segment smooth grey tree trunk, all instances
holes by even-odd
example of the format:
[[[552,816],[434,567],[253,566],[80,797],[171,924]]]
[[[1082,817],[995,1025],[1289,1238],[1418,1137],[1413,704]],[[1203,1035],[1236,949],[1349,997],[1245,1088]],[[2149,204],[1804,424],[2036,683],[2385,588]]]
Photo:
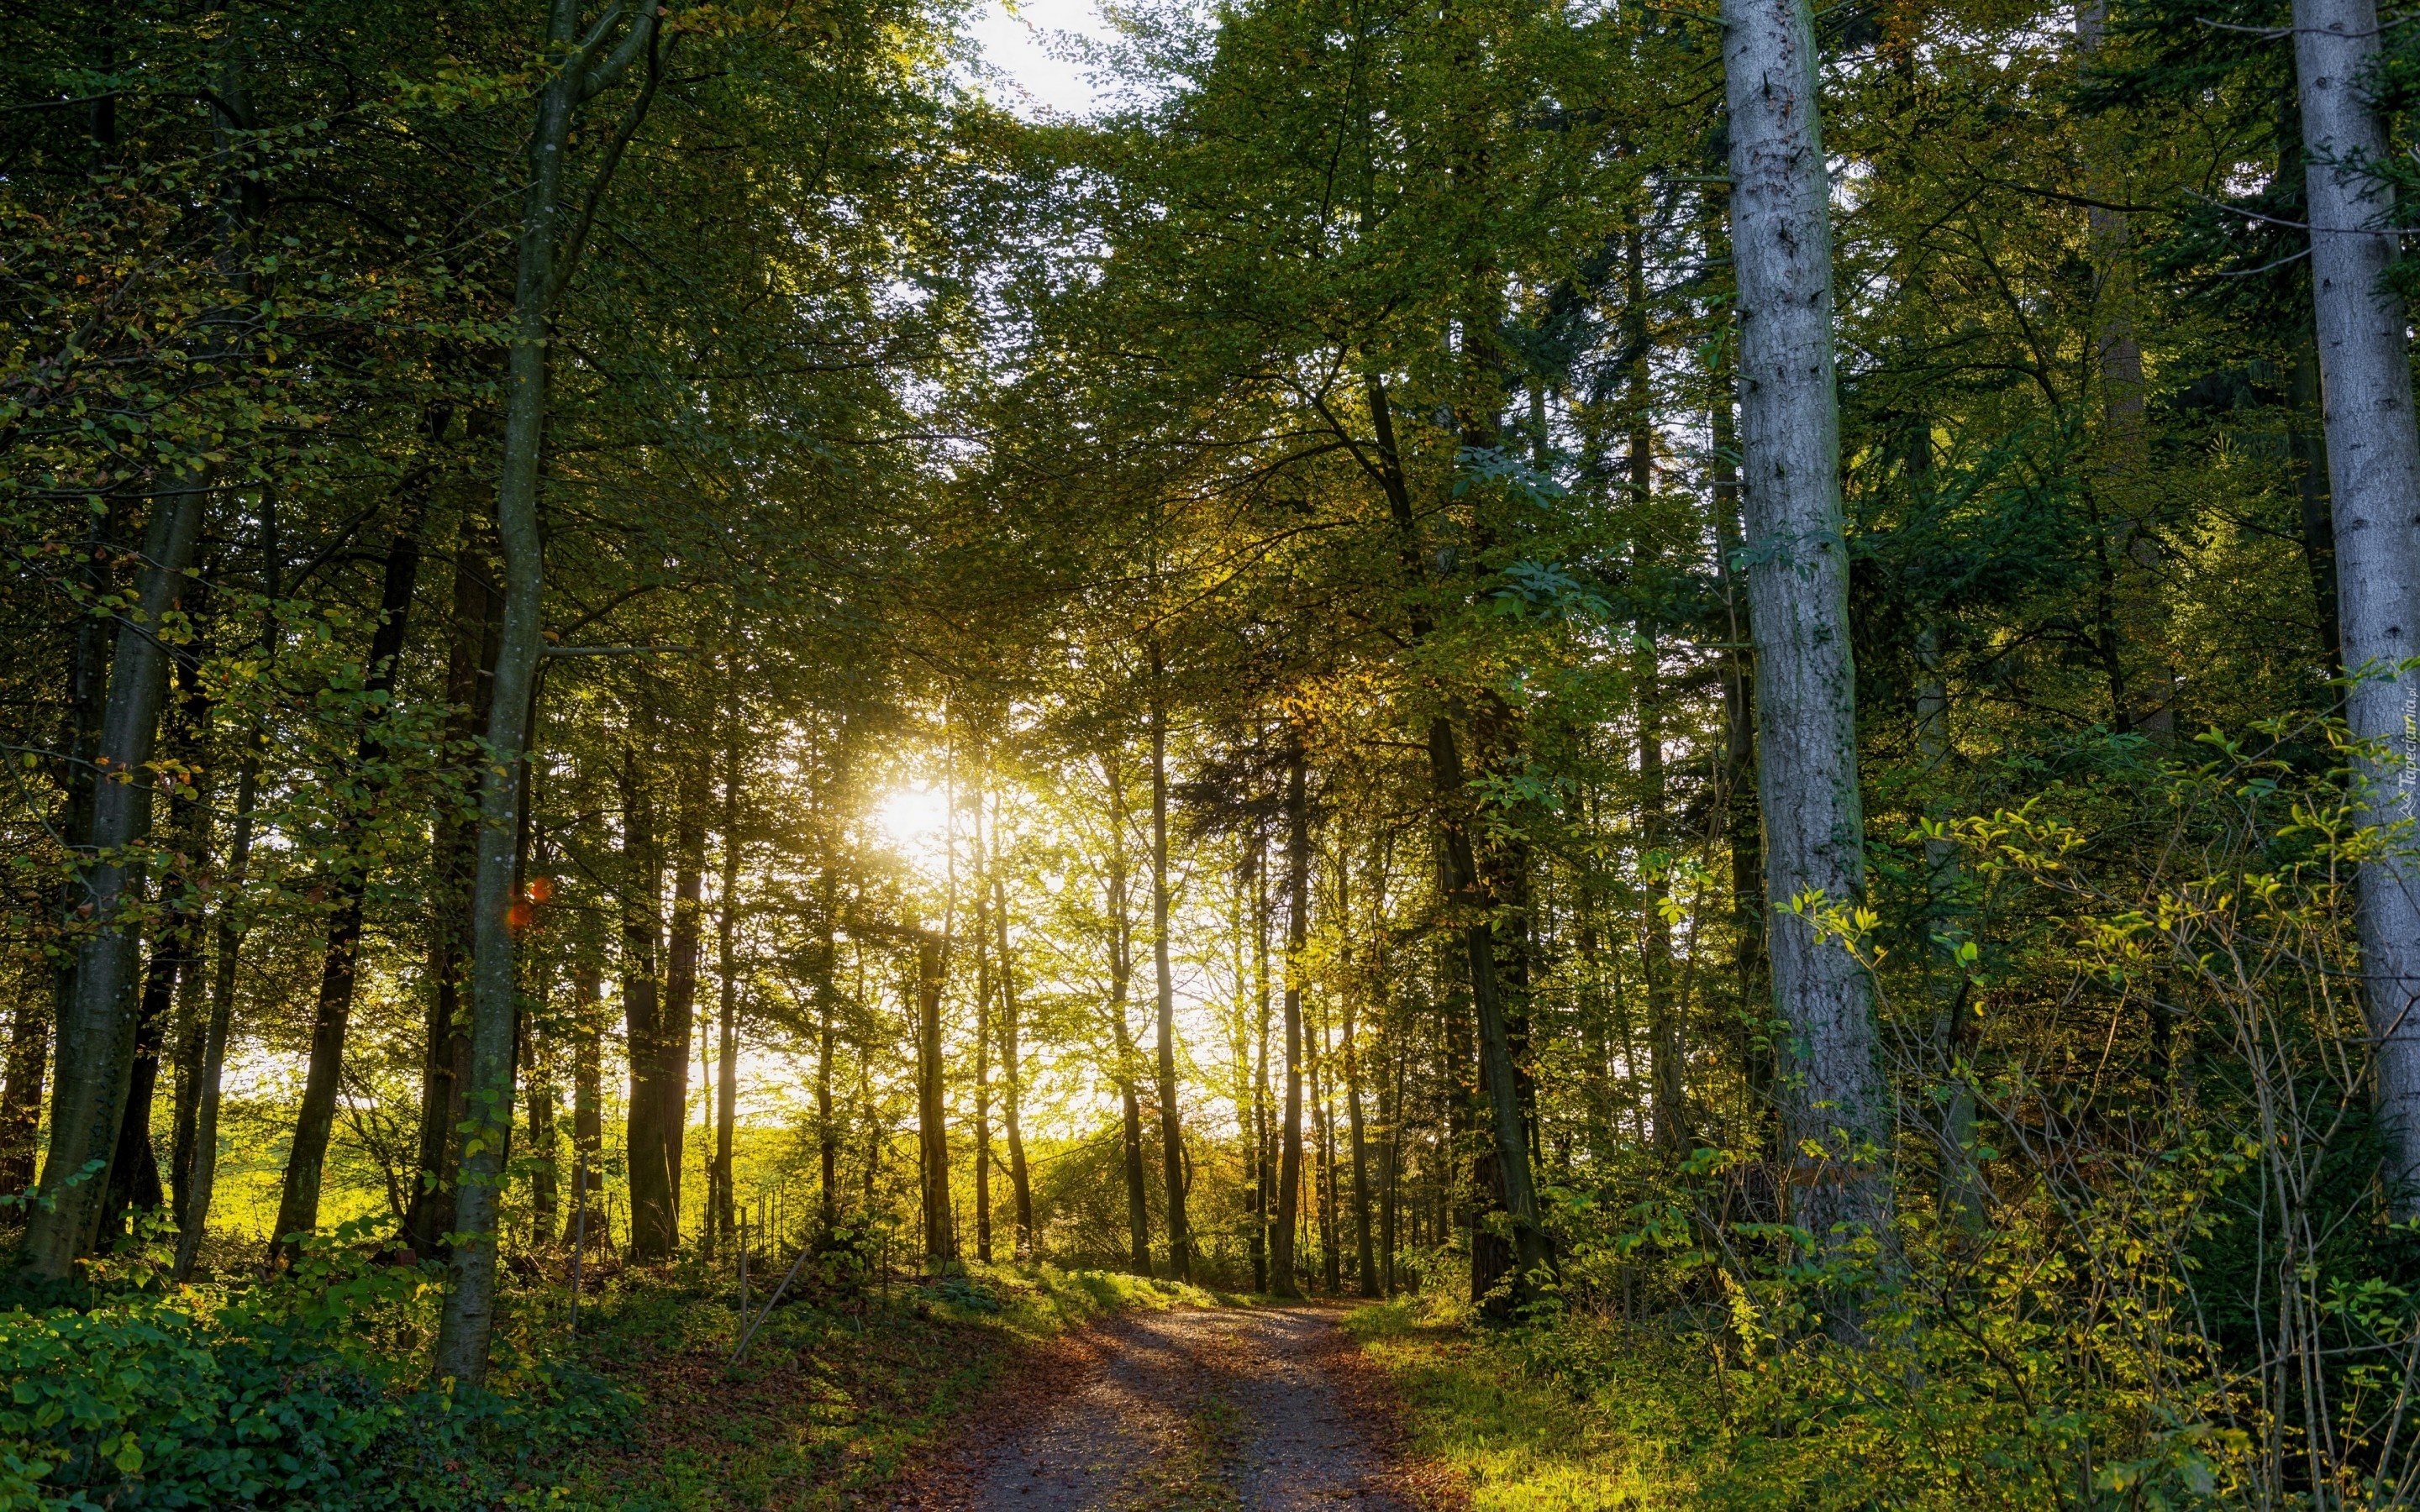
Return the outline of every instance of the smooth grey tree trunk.
[[[1870,980],[1839,941],[1825,939],[1793,902],[1855,903],[1865,883],[1853,660],[1847,609],[1848,567],[1839,488],[1828,180],[1820,131],[1818,62],[1807,0],[1724,0],[1733,242],[1740,327],[1740,423],[1745,543],[1757,671],[1757,721],[1776,1004],[1791,1033],[1784,1069],[1783,1120],[1794,1219],[1830,1251],[1862,1232],[1886,1240],[1892,1202],[1885,1170],[1890,1119],[1880,1072]],[[1854,1333],[1854,1303],[1848,1303],[1835,1326]]]
[[[498,1264],[497,1206],[512,1111],[516,1014],[515,944],[510,927],[532,693],[542,649],[543,546],[537,506],[551,318],[586,234],[585,215],[565,226],[564,161],[579,108],[644,54],[648,81],[608,148],[591,188],[590,209],[651,101],[659,73],[656,4],[609,8],[596,29],[580,36],[580,0],[552,0],[547,51],[560,62],[540,91],[520,238],[514,320],[506,379],[507,410],[498,501],[505,605],[487,738],[489,754],[481,787],[473,894],[471,1058],[455,1220],[458,1234],[435,1353],[435,1375],[474,1384],[484,1381],[494,1318]],[[628,14],[628,34],[610,55],[600,56],[613,25]]]
[[[2379,50],[2379,21],[2374,0],[2294,0],[2293,23],[2304,147],[2312,282],[2336,556],[2337,603],[2344,665],[2354,680],[2346,705],[2353,734],[2374,746],[2380,759],[2365,764],[2370,822],[2383,827],[2412,822],[2420,763],[2420,672],[2407,669],[2420,626],[2420,433],[2415,432],[2404,304],[2383,283],[2397,250],[2395,195],[2366,166],[2384,160],[2390,150],[2381,120],[2360,86]],[[2366,1001],[2397,1209],[2408,1215],[2420,1199],[2420,867],[2407,850],[2366,863],[2359,873],[2357,916]]]
[[[153,783],[147,770],[156,742],[169,661],[161,628],[182,591],[200,529],[207,491],[197,481],[157,498],[146,539],[135,609],[119,624],[98,759],[102,770],[94,794],[88,858],[79,880],[90,930],[76,952],[73,986],[59,1021],[50,1136],[33,1211],[29,1213],[23,1265],[34,1279],[65,1280],[89,1244],[101,1204],[102,1178],[115,1146],[132,1077],[136,1023],[136,971],[146,881],[143,865],[128,849],[150,828]]]

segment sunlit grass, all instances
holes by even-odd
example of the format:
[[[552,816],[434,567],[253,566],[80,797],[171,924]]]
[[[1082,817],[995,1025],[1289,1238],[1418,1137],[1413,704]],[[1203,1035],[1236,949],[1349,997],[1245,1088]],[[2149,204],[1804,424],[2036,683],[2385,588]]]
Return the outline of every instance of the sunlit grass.
[[[1526,1368],[1511,1344],[1481,1335],[1459,1321],[1424,1319],[1409,1300],[1357,1311],[1346,1324],[1367,1353],[1391,1376],[1408,1409],[1415,1450],[1458,1472],[1468,1484],[1475,1512],[1586,1512],[1595,1509],[1703,1506],[1694,1456],[1702,1452],[1715,1424],[1702,1374],[1692,1386],[1682,1362],[1629,1337],[1601,1362],[1605,1371],[1584,1396]]]

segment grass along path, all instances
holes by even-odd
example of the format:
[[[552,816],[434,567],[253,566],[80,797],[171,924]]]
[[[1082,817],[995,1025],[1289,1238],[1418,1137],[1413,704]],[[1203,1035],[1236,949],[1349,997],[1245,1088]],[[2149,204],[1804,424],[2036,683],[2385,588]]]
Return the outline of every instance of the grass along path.
[[[582,1335],[570,1356],[637,1398],[636,1418],[619,1443],[585,1456],[557,1505],[611,1512],[703,1512],[706,1509],[823,1509],[858,1504],[878,1494],[912,1458],[1017,1365],[1081,1326],[1118,1314],[1216,1302],[1206,1291],[1114,1274],[1042,1269],[983,1269],[933,1285],[903,1283],[843,1302],[784,1304],[763,1325],[739,1368],[726,1365],[740,1325],[728,1290],[676,1273],[637,1278],[582,1307]]]

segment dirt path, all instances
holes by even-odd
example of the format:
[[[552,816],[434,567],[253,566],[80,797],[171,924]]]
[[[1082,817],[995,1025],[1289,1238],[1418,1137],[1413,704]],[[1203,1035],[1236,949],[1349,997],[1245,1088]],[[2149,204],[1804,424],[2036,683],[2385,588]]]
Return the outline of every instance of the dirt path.
[[[1304,1509],[1348,1504],[1379,1512],[1411,1512],[1383,1412],[1372,1406],[1335,1307],[1264,1308],[1136,1313],[1113,1320],[1030,1373],[986,1410],[940,1462],[915,1479],[893,1506],[1005,1512],[1147,1512],[1173,1508]]]

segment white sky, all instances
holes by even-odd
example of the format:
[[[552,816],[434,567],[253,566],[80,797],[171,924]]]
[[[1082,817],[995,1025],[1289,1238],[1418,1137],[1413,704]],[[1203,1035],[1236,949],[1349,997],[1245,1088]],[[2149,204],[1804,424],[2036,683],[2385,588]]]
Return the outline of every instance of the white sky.
[[[1085,66],[1073,57],[1069,39],[1079,36],[1106,40],[1111,34],[1094,0],[1022,0],[1012,8],[1004,0],[987,0],[976,11],[970,31],[989,65],[1002,75],[989,89],[998,103],[1027,116],[1041,115],[1080,116],[1097,107],[1103,95],[1087,81]]]

